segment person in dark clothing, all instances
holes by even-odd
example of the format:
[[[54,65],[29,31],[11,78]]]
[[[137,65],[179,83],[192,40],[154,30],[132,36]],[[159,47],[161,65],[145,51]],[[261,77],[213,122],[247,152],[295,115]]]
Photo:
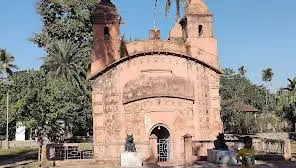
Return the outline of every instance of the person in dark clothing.
[[[224,150],[229,150],[228,145],[227,147],[226,142],[224,138],[224,134],[223,133],[219,133],[219,136],[218,134],[216,141],[215,139],[214,144],[215,148],[213,149],[218,150],[222,150],[226,151]]]

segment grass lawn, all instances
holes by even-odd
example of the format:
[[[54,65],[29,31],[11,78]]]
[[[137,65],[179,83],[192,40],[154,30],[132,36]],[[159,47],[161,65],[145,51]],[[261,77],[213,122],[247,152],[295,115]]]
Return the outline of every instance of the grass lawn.
[[[292,153],[296,153],[296,141],[292,141],[291,144],[291,151]]]
[[[0,158],[7,157],[16,156],[24,154],[30,152],[36,152],[39,150],[36,148],[24,147],[26,148],[16,148],[4,149],[0,149]]]

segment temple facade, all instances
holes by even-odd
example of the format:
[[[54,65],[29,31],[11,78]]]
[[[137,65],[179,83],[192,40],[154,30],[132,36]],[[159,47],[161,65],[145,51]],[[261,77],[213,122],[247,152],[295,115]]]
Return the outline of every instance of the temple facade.
[[[188,164],[207,154],[207,149],[213,148],[213,142],[218,134],[222,129],[222,124],[220,116],[220,106],[219,83],[222,72],[219,63],[217,51],[217,43],[213,31],[212,14],[202,0],[191,0],[190,4],[184,9],[184,17],[176,22],[172,28],[167,40],[160,39],[160,31],[156,29],[151,29],[147,40],[124,43],[120,41],[120,16],[114,4],[108,0],[101,0],[91,17],[94,33],[94,40],[89,78],[92,83],[92,99],[94,139],[94,157],[98,164],[107,164],[120,165],[120,153],[124,151],[124,146],[127,135],[133,135],[137,151],[142,153],[143,162],[152,162],[160,164],[169,164],[173,165]]]

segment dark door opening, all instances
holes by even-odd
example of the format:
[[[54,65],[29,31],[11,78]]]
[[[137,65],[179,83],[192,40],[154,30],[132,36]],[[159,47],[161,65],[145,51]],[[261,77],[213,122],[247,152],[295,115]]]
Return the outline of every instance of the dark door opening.
[[[160,126],[157,126],[152,130],[151,135],[153,134],[156,135],[157,139],[157,148],[158,158],[158,162],[165,162],[169,161],[170,157],[170,134],[168,130],[164,126],[158,125]]]

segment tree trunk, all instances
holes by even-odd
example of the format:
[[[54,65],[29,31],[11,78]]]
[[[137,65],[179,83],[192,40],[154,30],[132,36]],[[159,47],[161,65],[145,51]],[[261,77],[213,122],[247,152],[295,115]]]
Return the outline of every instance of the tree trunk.
[[[29,139],[30,140],[32,140],[32,128],[30,128]]]
[[[267,89],[266,87],[266,92],[265,99],[266,103],[265,101],[265,108],[267,113]]]
[[[38,153],[38,161],[40,164],[41,160],[42,155],[41,157],[42,152],[43,140],[43,139],[39,134],[38,139],[39,146]]]
[[[177,22],[180,18],[180,0],[176,0],[176,20]]]
[[[156,29],[156,9],[158,0],[155,0],[154,13],[154,29]]]
[[[6,115],[7,119],[6,128],[6,136],[7,144],[6,148],[9,149],[9,93],[7,88],[7,95],[6,106],[7,110],[6,108],[7,112]]]

